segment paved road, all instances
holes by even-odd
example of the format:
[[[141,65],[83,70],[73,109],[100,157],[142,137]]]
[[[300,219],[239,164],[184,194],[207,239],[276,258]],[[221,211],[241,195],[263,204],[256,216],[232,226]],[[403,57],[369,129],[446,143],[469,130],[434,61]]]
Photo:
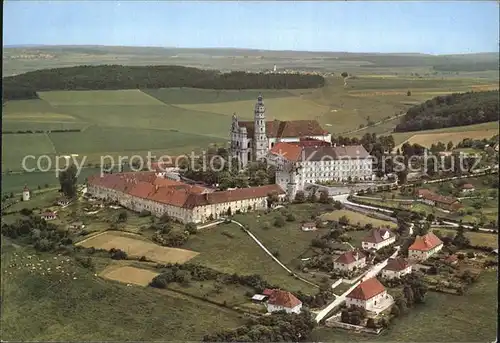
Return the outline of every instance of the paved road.
[[[363,281],[375,277],[387,264],[389,259],[397,256],[400,250],[400,246],[396,246],[396,250],[389,258],[378,264],[374,266],[366,272],[361,276],[361,280],[354,283],[354,285],[341,295],[335,298],[335,300],[322,310],[318,312],[316,318],[315,317],[316,322],[320,322],[330,312],[336,307],[343,303],[347,295]],[[413,222],[410,227],[410,230],[413,230]]]

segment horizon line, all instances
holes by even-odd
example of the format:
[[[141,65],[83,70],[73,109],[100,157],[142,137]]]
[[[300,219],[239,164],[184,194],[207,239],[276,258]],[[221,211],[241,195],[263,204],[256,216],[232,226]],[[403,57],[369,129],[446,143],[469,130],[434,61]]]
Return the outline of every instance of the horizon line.
[[[69,44],[39,44],[37,43],[33,44],[28,43],[24,44],[12,44],[2,45],[3,49],[17,48],[56,47],[101,47],[146,48],[174,49],[195,50],[243,50],[252,51],[275,52],[286,52],[328,54],[334,53],[355,54],[375,54],[398,55],[415,55],[438,56],[468,55],[483,54],[495,54],[500,55],[499,51],[462,52],[439,54],[435,54],[424,52],[397,52],[361,51],[336,51],[314,50],[299,50],[289,49],[283,50],[263,49],[239,47],[187,47],[165,46],[118,45],[90,44],[77,44],[73,45]]]

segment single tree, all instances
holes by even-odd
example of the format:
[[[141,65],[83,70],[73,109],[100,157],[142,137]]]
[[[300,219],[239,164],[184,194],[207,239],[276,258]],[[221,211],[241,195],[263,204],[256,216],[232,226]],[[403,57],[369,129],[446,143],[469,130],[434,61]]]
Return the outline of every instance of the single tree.
[[[66,170],[62,171],[60,175],[59,174],[59,179],[61,190],[66,197],[71,198],[75,198],[77,191],[77,167],[73,164]]]

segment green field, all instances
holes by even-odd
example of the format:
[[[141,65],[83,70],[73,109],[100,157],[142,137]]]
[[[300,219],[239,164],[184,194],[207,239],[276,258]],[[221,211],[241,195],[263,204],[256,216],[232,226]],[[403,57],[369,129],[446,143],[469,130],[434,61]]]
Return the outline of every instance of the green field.
[[[353,333],[338,329],[326,328],[320,328],[316,330],[310,340],[320,342],[359,342],[363,341],[370,342],[485,342],[493,342],[497,333],[497,276],[496,271],[490,271],[482,274],[478,282],[463,296],[459,296],[430,292],[426,296],[425,304],[414,309],[406,315],[396,320],[391,328],[378,336]]]
[[[244,232],[239,227],[234,224],[224,224],[202,230],[196,235],[191,237],[183,247],[185,249],[192,250],[201,253],[190,261],[190,263],[197,263],[226,273],[251,274],[259,274],[266,280],[271,283],[291,291],[296,291],[300,290],[307,293],[312,294],[316,293],[317,289],[291,276],[269,256]],[[226,232],[234,237],[231,238],[221,233]],[[272,247],[265,246],[271,251]]]
[[[235,327],[243,324],[243,319],[238,317],[235,313],[203,302],[150,288],[132,287],[100,279],[91,272],[78,266],[72,260],[60,262],[66,257],[56,257],[46,254],[38,254],[28,249],[13,246],[2,240],[2,315],[1,319],[2,339],[13,341],[58,341],[151,340],[157,341],[166,339],[184,341],[200,340],[207,333],[217,331],[222,327],[227,328]],[[24,265],[35,262],[42,264],[33,270]],[[55,269],[59,265],[63,266],[64,274]],[[32,258],[28,259],[28,253]]]
[[[498,235],[489,233],[479,232],[465,232],[465,237],[469,238],[471,245],[487,246],[489,247],[498,248]],[[432,231],[439,231],[443,236],[447,236],[449,234],[455,235],[457,231],[453,229],[440,228],[436,228]]]
[[[367,224],[371,224],[375,227],[389,227],[394,228],[398,226],[395,223],[370,217],[360,213],[348,210],[339,210],[324,214],[320,217],[325,220],[337,221],[343,216],[347,217],[352,225],[358,223],[363,226]]]

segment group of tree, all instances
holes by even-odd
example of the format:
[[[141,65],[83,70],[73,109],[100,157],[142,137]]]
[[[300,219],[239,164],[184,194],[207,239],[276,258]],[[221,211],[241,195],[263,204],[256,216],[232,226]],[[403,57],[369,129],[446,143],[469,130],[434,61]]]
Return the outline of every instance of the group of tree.
[[[21,99],[33,99],[38,97],[37,92],[43,91],[66,90],[106,90],[129,89],[150,89],[180,87],[186,87],[208,89],[293,89],[316,88],[324,86],[325,80],[321,75],[291,74],[276,74],[250,73],[238,71],[227,73],[222,73],[216,70],[205,70],[189,67],[165,65],[161,66],[139,66],[105,65],[92,66],[87,65],[73,67],[38,70],[3,78],[3,101]]]
[[[231,188],[244,188],[250,186],[260,186],[275,183],[275,167],[262,162],[253,162],[249,164],[243,173],[240,172],[240,168],[238,159],[232,159],[225,148],[214,146],[209,147],[204,155],[193,158],[186,159],[181,162],[181,175],[186,178],[192,180],[202,182],[208,185],[218,185],[218,189],[222,191]]]
[[[498,90],[493,91],[455,93],[450,95],[438,96],[419,105],[410,108],[395,129],[395,132],[417,131],[475,124],[487,122],[497,121],[499,111]]]
[[[304,342],[310,340],[310,334],[317,324],[309,312],[304,310],[299,314],[288,314],[283,311],[274,313],[270,316],[263,316],[256,319],[249,319],[247,325],[234,329],[224,330],[211,335],[207,335],[203,337],[203,342]]]
[[[204,266],[188,263],[184,264],[172,264],[158,265],[157,268],[162,272],[151,281],[150,286],[157,288],[166,288],[169,283],[174,283],[188,284],[192,281],[206,281],[211,280],[223,285],[234,285],[238,284],[243,286],[252,288],[254,292],[260,293],[267,288],[277,288],[264,280],[258,275],[246,275],[230,274],[222,272]]]
[[[49,223],[40,217],[31,214],[31,215],[22,217],[12,224],[2,223],[1,230],[2,235],[15,239],[20,239],[29,244],[39,251],[50,251],[67,246],[72,245],[72,241],[67,230],[63,230],[53,223]]]
[[[59,179],[61,190],[64,195],[69,198],[74,198],[77,193],[77,180],[78,180],[77,176],[78,172],[77,168],[75,164],[71,164],[67,169],[60,172]]]

